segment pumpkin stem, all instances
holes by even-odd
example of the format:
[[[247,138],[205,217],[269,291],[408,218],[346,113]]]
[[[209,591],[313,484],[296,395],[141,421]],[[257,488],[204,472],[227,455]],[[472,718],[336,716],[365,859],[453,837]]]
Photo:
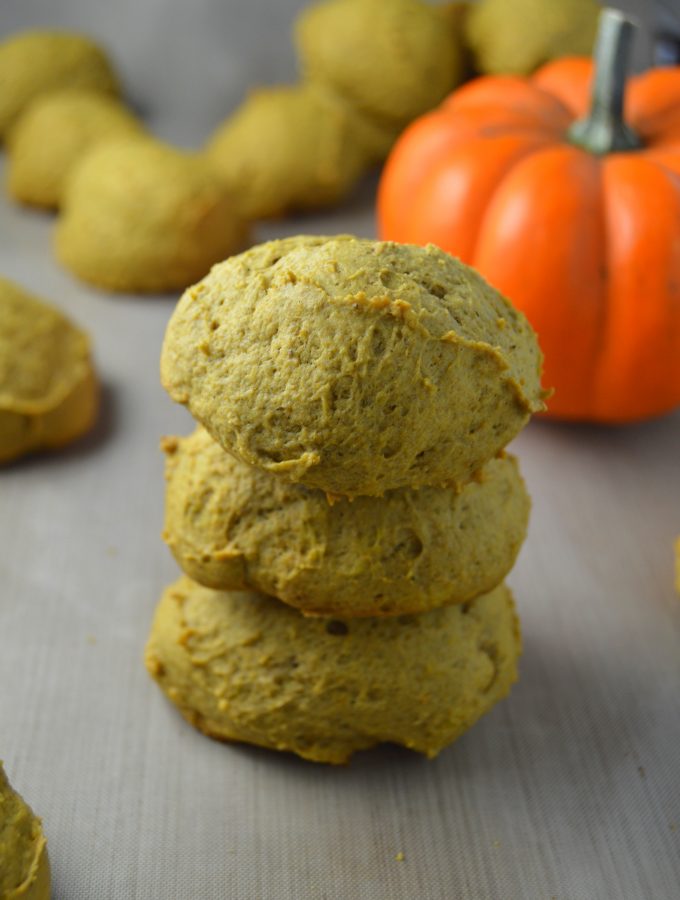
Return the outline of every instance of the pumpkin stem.
[[[595,70],[592,89],[590,113],[585,117],[573,123],[568,132],[569,141],[596,155],[639,149],[642,145],[641,139],[625,122],[623,116],[624,94],[630,51],[636,25],[616,9],[606,8],[601,12],[594,53]]]

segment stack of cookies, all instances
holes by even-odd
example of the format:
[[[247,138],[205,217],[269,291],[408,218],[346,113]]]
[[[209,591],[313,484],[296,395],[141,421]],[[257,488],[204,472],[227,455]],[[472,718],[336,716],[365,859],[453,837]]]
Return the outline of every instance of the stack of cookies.
[[[425,248],[341,237],[299,237],[270,242],[220,264],[181,298],[166,332],[161,365],[163,383],[173,399],[187,406],[200,425],[191,437],[165,440],[167,459],[166,539],[185,575],[165,592],[156,613],[146,655],[147,669],[190,722],[211,736],[291,751],[311,760],[342,763],[355,751],[388,740],[434,756],[507,693],[515,677],[521,640],[511,595],[503,583],[526,534],[529,501],[514,459],[502,450],[542,405],[540,350],[528,322],[475,272],[433,246]]]

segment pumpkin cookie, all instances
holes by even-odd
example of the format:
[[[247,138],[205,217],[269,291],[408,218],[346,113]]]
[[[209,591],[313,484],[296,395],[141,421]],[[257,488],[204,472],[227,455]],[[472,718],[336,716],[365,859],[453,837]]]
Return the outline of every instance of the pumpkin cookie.
[[[568,56],[591,56],[602,6],[595,0],[515,0],[510,4],[505,0],[480,0],[472,5],[464,23],[467,43],[472,52],[476,71],[486,74],[528,75],[541,65],[554,58]]]
[[[47,208],[56,208],[60,205],[66,181],[73,168],[86,152],[98,144],[116,137],[141,133],[144,127],[125,106],[112,96],[90,90],[66,89],[40,95],[23,114],[12,131],[7,179],[8,192],[16,199],[24,203]]]
[[[159,292],[181,289],[204,273],[213,264],[241,247],[246,233],[243,222],[235,213],[231,198],[208,163],[199,156],[181,152],[151,139],[137,137],[108,142],[89,152],[72,173],[64,198],[62,214],[56,229],[56,250],[58,258],[67,268],[87,282],[112,290],[134,292]]]
[[[435,106],[459,83],[461,64],[457,50],[435,7],[420,0],[326,0],[308,7],[299,18],[296,28],[296,39],[303,72],[307,79],[327,85],[347,100],[356,110],[385,125],[403,127],[414,118]]]
[[[162,382],[174,400],[184,404],[222,446],[243,460],[293,481],[338,495],[379,495],[394,488],[463,484],[510,441],[543,404],[540,382],[541,353],[528,321],[474,271],[437,248],[344,238],[303,238],[274,241],[227,260],[183,295],[167,327],[161,359]]]
[[[235,590],[249,588],[273,595],[306,613],[347,616],[372,616],[421,612],[445,604],[464,602],[495,587],[510,571],[526,533],[530,503],[513,457],[494,459],[484,467],[479,481],[470,482],[459,493],[451,489],[397,490],[378,498],[341,499],[331,505],[323,492],[287,483],[224,452],[201,427],[187,439],[165,439],[167,491],[164,536],[181,568],[195,580],[212,588]]]
[[[432,757],[452,742],[508,692],[516,677],[516,663],[520,650],[519,628],[511,596],[504,584],[468,604],[442,608],[417,616],[342,620],[304,617],[297,611],[262,594],[212,591],[184,577],[166,590],[158,606],[146,652],[146,665],[151,675],[191,724],[213,737],[292,751],[311,761],[345,763],[355,751],[384,742],[398,743]]]
[[[41,93],[63,87],[87,88],[115,95],[119,93],[118,80],[107,57],[100,47],[88,38],[78,34],[47,31],[29,31],[12,36],[0,44],[0,140],[5,138],[11,126],[30,102]]]
[[[46,844],[40,819],[36,817],[24,801],[12,788],[0,762],[0,897],[5,900],[48,900],[50,893],[50,870]]]
[[[0,435],[0,463],[9,461],[36,449],[59,447],[76,439],[90,428],[96,416],[98,401],[98,387],[90,355],[89,338],[55,309],[28,294],[7,280],[0,279]]]
[[[206,153],[237,202],[245,218],[259,218],[278,215],[290,210],[322,206],[336,202],[348,193],[365,168],[367,154],[356,137],[352,119],[344,107],[322,91],[306,85],[264,89],[253,92],[231,118],[218,128],[208,144]]]

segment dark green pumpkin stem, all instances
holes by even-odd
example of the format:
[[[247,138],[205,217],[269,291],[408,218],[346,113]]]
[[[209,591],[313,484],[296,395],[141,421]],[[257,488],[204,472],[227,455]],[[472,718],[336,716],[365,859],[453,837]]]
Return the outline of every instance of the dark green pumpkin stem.
[[[568,138],[570,142],[594,154],[599,155],[637,149],[643,146],[640,138],[625,122],[623,116],[625,87],[631,46],[635,31],[636,25],[617,10],[606,8],[601,12],[594,54],[595,66],[590,111],[586,117],[573,123],[568,132]]]

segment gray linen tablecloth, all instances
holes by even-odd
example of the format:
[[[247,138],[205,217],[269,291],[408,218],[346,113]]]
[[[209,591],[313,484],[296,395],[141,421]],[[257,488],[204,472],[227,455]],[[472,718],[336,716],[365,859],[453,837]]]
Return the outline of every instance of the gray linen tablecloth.
[[[105,390],[104,412],[95,433],[59,456],[32,458],[0,472],[0,754],[15,785],[43,817],[53,866],[55,900],[364,900],[676,900],[680,895],[680,601],[672,587],[672,541],[680,529],[680,415],[620,430],[533,422],[515,443],[534,503],[529,537],[511,579],[525,630],[521,677],[511,696],[433,763],[392,747],[359,754],[348,768],[330,769],[257,749],[217,744],[193,731],[167,703],[143,670],[142,653],[155,602],[178,571],[161,541],[163,481],[159,436],[189,431],[191,419],[165,396],[158,381],[159,343],[176,298],[109,296],[76,283],[50,255],[52,219],[16,208],[0,200],[0,272],[57,303],[92,333]],[[55,24],[91,32],[112,48],[133,97],[162,137],[196,147],[253,83],[293,79],[294,57],[288,34],[299,0],[97,2],[2,0],[0,32]],[[259,239],[299,232],[374,234],[371,180],[340,211],[267,225],[258,231]]]

